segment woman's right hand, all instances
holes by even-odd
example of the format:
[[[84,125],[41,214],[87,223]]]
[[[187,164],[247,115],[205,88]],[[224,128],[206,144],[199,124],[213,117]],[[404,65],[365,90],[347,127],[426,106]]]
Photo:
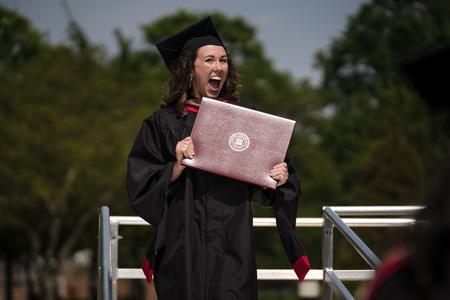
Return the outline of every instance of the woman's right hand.
[[[172,182],[176,180],[181,174],[186,167],[181,164],[182,159],[184,158],[188,158],[192,159],[195,155],[194,148],[191,137],[186,137],[186,138],[182,140],[177,143],[175,151],[176,155],[176,162],[174,165],[172,173],[171,180]]]
[[[184,158],[188,158],[192,159],[195,155],[193,142],[191,137],[186,137],[186,138],[178,142],[175,149],[177,162],[182,162],[180,161]]]

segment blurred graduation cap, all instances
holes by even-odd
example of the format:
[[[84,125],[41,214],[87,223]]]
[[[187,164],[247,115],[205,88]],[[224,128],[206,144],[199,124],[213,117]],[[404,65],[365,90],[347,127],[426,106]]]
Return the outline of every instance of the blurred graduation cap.
[[[450,108],[450,92],[450,48],[445,48],[412,60],[403,65],[403,70],[413,86],[432,109]]]
[[[157,43],[156,45],[165,63],[169,69],[179,56],[182,53],[187,50],[194,51],[203,46],[208,45],[215,45],[225,47],[212,21],[212,18],[208,16],[205,18],[187,28]]]

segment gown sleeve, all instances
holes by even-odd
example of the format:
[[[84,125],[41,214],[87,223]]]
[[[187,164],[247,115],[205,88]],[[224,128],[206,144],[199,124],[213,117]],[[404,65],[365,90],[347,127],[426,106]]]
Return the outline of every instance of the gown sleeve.
[[[297,239],[295,235],[297,210],[299,197],[301,193],[300,185],[292,163],[288,156],[285,160],[288,166],[289,176],[286,183],[276,188],[275,190],[256,188],[254,198],[258,202],[267,205],[272,206],[274,211],[278,232],[291,265],[300,281],[304,279],[310,268],[310,264],[307,256],[302,246]]]
[[[170,193],[170,180],[175,159],[174,154],[168,153],[167,141],[162,132],[158,114],[156,113],[144,121],[140,130],[138,133],[128,157],[127,176],[127,190],[130,203],[136,214],[154,226],[158,226],[161,222],[165,210],[167,206],[167,199]]]

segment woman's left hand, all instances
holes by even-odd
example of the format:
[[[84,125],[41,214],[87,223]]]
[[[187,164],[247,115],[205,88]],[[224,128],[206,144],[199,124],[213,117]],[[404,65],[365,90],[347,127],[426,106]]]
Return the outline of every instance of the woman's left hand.
[[[286,183],[287,180],[289,175],[287,165],[285,162],[283,162],[274,166],[270,173],[270,175],[273,179],[277,181],[277,187],[282,185]]]

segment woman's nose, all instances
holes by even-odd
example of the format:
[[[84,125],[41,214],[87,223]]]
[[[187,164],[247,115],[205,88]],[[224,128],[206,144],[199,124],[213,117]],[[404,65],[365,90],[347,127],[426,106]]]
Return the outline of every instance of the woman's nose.
[[[222,66],[220,62],[219,61],[215,61],[214,64],[213,68],[214,70],[218,70],[222,69]]]

